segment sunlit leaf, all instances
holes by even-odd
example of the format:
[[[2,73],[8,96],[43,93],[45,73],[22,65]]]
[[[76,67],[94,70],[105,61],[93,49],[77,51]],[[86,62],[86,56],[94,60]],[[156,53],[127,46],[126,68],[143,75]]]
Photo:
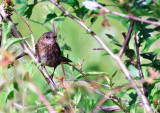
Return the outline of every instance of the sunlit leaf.
[[[79,3],[78,0],[61,0],[61,2],[66,3],[71,6],[74,7],[75,6],[79,7]]]
[[[78,90],[74,97],[73,102],[75,105],[78,105],[81,99],[81,95],[82,96],[79,88]]]
[[[150,47],[156,40],[160,38],[160,34],[157,34],[151,37],[146,41],[145,46],[142,52],[144,53],[148,51]]]
[[[32,4],[27,6],[29,8],[24,12],[24,16],[25,14],[27,18],[30,18],[32,13],[32,11],[34,7],[36,4]]]
[[[62,48],[60,49],[65,50],[71,51],[71,47],[65,43],[62,47]]]
[[[7,97],[7,99],[13,99],[14,97],[14,91],[12,91],[14,90],[10,91]]]
[[[11,31],[12,23],[10,22],[9,21],[8,26],[6,23],[2,22],[2,43],[3,45],[6,44],[7,41],[10,35]]]
[[[159,53],[160,52],[160,48],[156,48],[158,49],[154,49],[153,52],[155,54]]]
[[[107,75],[109,73],[103,72],[89,72],[85,73],[86,76],[90,76],[103,75]],[[80,74],[76,76],[76,79],[81,79],[79,78],[85,77],[81,74]]]
[[[97,2],[93,1],[86,1],[82,2],[82,5],[86,7],[85,8],[89,9],[90,10],[95,10],[99,7],[98,6]]]
[[[29,38],[27,37],[23,38],[13,38],[5,45],[4,49],[7,50],[10,46],[14,44],[25,40]]]
[[[128,66],[129,73],[130,73],[133,78],[139,78],[139,71],[135,66],[131,64],[131,65]]]
[[[117,40],[117,39],[110,34],[105,34],[108,38],[112,40],[110,43],[112,43],[120,47],[122,46]]]

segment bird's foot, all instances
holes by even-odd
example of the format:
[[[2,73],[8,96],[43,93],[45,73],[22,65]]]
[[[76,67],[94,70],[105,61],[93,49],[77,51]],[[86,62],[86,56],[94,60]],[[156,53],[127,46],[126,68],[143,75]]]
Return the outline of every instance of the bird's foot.
[[[53,76],[54,76],[52,73],[51,75],[48,79],[47,82],[48,80],[47,84],[51,83],[50,82],[49,79],[53,80]]]

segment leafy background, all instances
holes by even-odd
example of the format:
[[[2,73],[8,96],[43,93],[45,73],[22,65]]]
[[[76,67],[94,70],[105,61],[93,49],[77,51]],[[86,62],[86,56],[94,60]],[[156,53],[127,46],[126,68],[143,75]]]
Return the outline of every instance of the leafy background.
[[[51,22],[53,17],[57,28],[58,28],[58,41],[64,56],[68,54],[70,59],[72,60],[74,64],[81,63],[84,61],[82,69],[84,72],[88,72],[93,73],[88,76],[91,80],[94,80],[101,84],[108,84],[107,80],[101,76],[105,74],[100,74],[100,72],[104,72],[106,74],[110,77],[116,72],[117,72],[111,81],[113,83],[114,83],[113,87],[116,87],[127,84],[129,82],[125,79],[124,75],[113,59],[103,50],[94,50],[92,49],[100,47],[96,40],[91,37],[83,28],[68,17],[64,18],[62,12],[49,2],[45,0],[41,1],[35,0],[13,0],[14,7],[21,15],[25,17],[30,24],[36,41],[37,41],[42,34],[50,30],[52,26]],[[105,43],[113,50],[120,49],[115,43],[116,41],[122,45],[124,40],[122,33],[123,32],[127,33],[129,25],[129,20],[109,14],[107,14],[106,18],[109,24],[104,27],[102,26],[102,22],[104,21],[102,16],[95,17],[86,17],[87,13],[90,14],[96,14],[100,11],[94,12],[90,11],[82,6],[82,0],[69,0],[67,1],[63,0],[60,4],[72,14],[77,17],[81,20],[85,20],[85,24],[91,28],[98,36],[102,38]],[[141,43],[142,57],[143,71],[146,78],[149,74],[147,70],[149,66],[152,66],[155,70],[159,71],[159,53],[158,55],[160,45],[159,44],[159,27],[152,26],[144,23],[137,22],[134,28],[134,32],[139,30],[139,37],[141,37]],[[35,67],[33,62],[26,56],[19,60],[20,64],[16,63],[16,65],[5,70],[5,75],[7,76],[7,80],[15,80],[23,78],[24,81],[24,72],[28,71],[33,80],[44,95],[55,108],[59,110],[61,107],[67,104],[67,98],[64,103],[55,104],[59,98],[50,94],[45,90],[49,88],[45,80],[41,74],[38,70],[34,71],[37,67]],[[144,16],[144,19],[152,18],[152,20],[159,20],[159,8],[160,4],[159,0],[157,0],[157,5],[151,0],[138,0],[140,1],[133,0],[129,2],[124,0],[116,1],[112,0],[108,1],[101,1],[97,1],[108,6],[104,6],[110,10],[126,14],[128,14],[127,11],[129,11],[133,14],[138,17]],[[9,89],[0,94],[2,105],[0,105],[1,111],[7,111],[7,107],[13,102],[20,99],[16,96],[18,95],[22,96],[25,91],[26,93],[26,106],[30,107],[29,111],[33,111],[38,109],[38,107],[43,107],[43,104],[39,101],[37,96],[27,81],[20,83],[14,82],[14,84],[6,85]],[[86,109],[86,113],[87,112],[91,111],[96,103],[102,96],[96,93],[91,92],[90,89],[87,93],[87,88],[89,88],[86,84],[78,82],[79,87],[82,87],[82,89],[75,90],[78,92],[71,92],[71,96],[72,100],[79,100],[78,102],[74,101],[73,103],[78,106]],[[133,103],[138,98],[137,95],[133,89],[128,89],[117,94],[118,97],[122,97],[131,100],[127,103],[130,105],[129,110],[137,110]],[[14,23],[18,23],[17,28],[22,33],[23,37],[30,37],[30,33],[28,28],[26,24],[22,21],[20,17],[13,12],[12,18]],[[159,87],[153,91],[156,85],[159,81],[155,81],[152,85],[149,91],[149,98],[152,106],[155,106],[153,100],[157,100],[159,102],[158,98],[159,96]],[[139,79],[139,73],[137,68],[129,62],[127,62],[128,59],[126,51],[126,55],[122,57],[128,67],[128,69],[133,77]],[[72,70],[69,66],[65,65],[65,71],[69,72],[73,76],[72,79],[83,78],[78,72]],[[8,50],[12,53],[16,51],[15,56],[19,55],[23,51],[17,42],[16,44]],[[56,70],[55,77],[55,81],[57,77],[63,76],[60,65]],[[135,55],[135,48],[133,36],[129,44],[130,48],[134,50]],[[115,105],[111,100],[107,100],[103,105],[104,106]],[[52,74],[53,68],[46,67],[50,74],[51,72]],[[143,108],[138,107],[138,112],[143,112]],[[107,90],[110,88],[102,87],[103,90]],[[43,109],[39,112],[48,111],[45,109]],[[59,89],[64,93],[63,88]],[[126,92],[130,95],[125,95],[124,92]],[[19,87],[15,92],[16,86]],[[71,77],[67,75],[68,80]],[[8,101],[6,103],[5,101],[7,97]],[[26,40],[31,43],[30,39]],[[82,90],[84,86],[86,90]],[[10,106],[10,112],[15,110],[12,111]],[[153,50],[158,49],[155,51]],[[155,54],[153,53],[158,52]]]

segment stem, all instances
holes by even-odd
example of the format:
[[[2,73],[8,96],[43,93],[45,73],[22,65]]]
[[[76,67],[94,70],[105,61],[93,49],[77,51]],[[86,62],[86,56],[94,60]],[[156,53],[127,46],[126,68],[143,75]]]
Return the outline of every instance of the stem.
[[[35,55],[35,43],[32,30],[29,23],[26,21],[24,17],[21,17],[19,13],[11,6],[10,7],[16,14],[20,16],[22,20],[26,23],[29,29],[31,35],[31,39],[33,48],[33,52]]]
[[[132,31],[133,31],[134,22],[133,19],[130,23],[130,25],[127,36],[126,37],[123,45],[121,49],[118,54],[118,55],[120,58],[123,54],[125,49],[129,42],[131,38]]]
[[[140,59],[139,48],[139,44],[137,42],[136,35],[134,38],[136,47],[137,61],[137,67],[139,71],[141,82],[143,85],[143,90],[146,97],[148,97],[148,90],[145,85],[143,72],[142,71]]]

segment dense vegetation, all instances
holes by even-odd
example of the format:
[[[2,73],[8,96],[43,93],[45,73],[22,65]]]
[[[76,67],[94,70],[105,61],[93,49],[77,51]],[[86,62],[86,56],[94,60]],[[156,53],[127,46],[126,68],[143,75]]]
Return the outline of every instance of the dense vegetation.
[[[160,0],[75,0],[2,0],[0,8],[0,49],[1,47],[0,56],[0,112],[4,113],[27,112],[31,113],[32,112],[45,113],[49,112],[68,113],[109,112],[129,112],[133,113],[137,112],[156,113],[160,112],[160,100],[159,96],[160,92],[159,81],[160,83],[160,61],[159,57],[160,47],[159,41],[160,35],[159,33],[160,29]],[[72,63],[59,65],[55,72],[52,80],[50,77],[53,71],[52,67],[45,67],[39,62],[35,56],[35,42],[46,32],[53,32],[56,28],[57,30],[58,43],[61,49],[61,56],[65,56],[72,60]],[[27,55],[17,59],[15,58],[22,53]]]

